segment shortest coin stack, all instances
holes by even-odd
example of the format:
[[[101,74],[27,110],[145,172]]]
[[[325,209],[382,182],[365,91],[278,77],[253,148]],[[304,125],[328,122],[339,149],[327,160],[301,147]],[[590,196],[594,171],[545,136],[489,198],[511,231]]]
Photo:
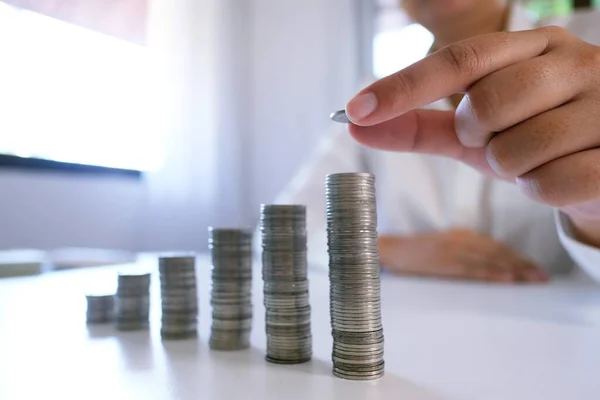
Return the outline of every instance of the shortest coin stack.
[[[149,329],[150,287],[151,276],[149,272],[142,274],[119,274],[116,300],[117,320],[117,329],[124,331]]]
[[[197,327],[198,305],[196,277],[196,258],[192,256],[164,256],[159,258],[159,269],[161,289],[162,320],[161,327],[161,338],[166,339],[185,339],[197,336]]]
[[[241,350],[250,347],[250,335],[252,324],[252,237],[251,232],[240,229],[222,229],[210,228],[209,248],[211,252],[212,262],[212,289],[211,294],[212,316],[212,325],[209,345],[212,350]]]
[[[98,295],[91,294],[87,295],[86,294],[87,304],[86,320],[88,324],[95,324],[108,323],[114,320],[115,307],[114,300],[114,295]]]

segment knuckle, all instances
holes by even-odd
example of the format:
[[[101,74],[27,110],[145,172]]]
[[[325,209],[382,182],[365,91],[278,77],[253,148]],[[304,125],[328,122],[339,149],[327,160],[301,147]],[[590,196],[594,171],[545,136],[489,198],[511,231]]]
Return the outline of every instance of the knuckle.
[[[501,100],[497,91],[486,85],[476,85],[469,91],[468,95],[473,115],[478,124],[487,129],[493,131],[498,130],[493,120],[500,110],[501,104]]]
[[[540,202],[555,207],[562,207],[566,205],[563,197],[553,184],[549,180],[540,179],[522,178],[517,178],[517,185],[522,192],[528,197],[535,201]]]
[[[485,151],[486,153],[486,159],[494,172],[500,176],[507,177],[516,176],[517,167],[515,163],[512,151],[502,144],[499,137],[495,136],[488,144]]]
[[[559,38],[561,37],[570,36],[570,34],[568,30],[562,27],[555,25],[551,25],[540,28],[538,29],[549,37],[553,39]]]
[[[392,75],[391,76],[392,83],[390,92],[388,93],[389,99],[394,105],[397,100],[402,100],[407,98],[411,98],[414,91],[414,82],[408,74],[404,72],[399,72]]]
[[[447,47],[443,50],[442,55],[447,63],[454,69],[456,73],[464,74],[465,73],[470,74],[478,70],[482,63],[482,59],[479,52],[472,44],[466,43],[459,43]]]
[[[578,69],[589,71],[593,71],[593,76],[597,78],[597,72],[600,67],[600,47],[595,46],[587,52],[586,51],[584,56],[578,58],[579,62]]]

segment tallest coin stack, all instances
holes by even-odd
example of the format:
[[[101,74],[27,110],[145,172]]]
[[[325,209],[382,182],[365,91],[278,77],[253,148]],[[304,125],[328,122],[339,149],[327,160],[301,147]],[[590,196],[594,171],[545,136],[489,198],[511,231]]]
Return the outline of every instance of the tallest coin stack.
[[[329,262],[330,294],[330,312],[333,341],[333,374],[338,377],[353,380],[367,380],[381,378],[384,373],[384,339],[381,315],[380,284],[375,179],[373,175],[365,173],[343,173],[328,175],[326,180],[327,231]]]

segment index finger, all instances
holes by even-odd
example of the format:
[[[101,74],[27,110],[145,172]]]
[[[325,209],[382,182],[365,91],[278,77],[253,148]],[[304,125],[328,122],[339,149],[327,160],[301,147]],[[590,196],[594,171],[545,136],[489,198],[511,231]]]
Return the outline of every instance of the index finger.
[[[354,124],[366,126],[373,125],[389,120],[411,110],[419,108],[438,100],[463,91],[480,79],[494,72],[516,63],[535,57],[544,53],[557,42],[559,35],[563,33],[561,28],[552,27],[526,31],[493,33],[472,38],[453,44],[438,51],[418,62],[385,78],[381,79],[362,90],[347,104],[346,111],[349,118]]]

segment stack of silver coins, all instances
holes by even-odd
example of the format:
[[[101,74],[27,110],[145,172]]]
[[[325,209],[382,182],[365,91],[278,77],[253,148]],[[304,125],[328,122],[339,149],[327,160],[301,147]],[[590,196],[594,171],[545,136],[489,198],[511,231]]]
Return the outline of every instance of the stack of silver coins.
[[[264,284],[264,303],[266,311],[267,361],[282,364],[292,364],[306,362],[312,358],[311,312],[309,300],[309,286],[307,276],[307,252],[306,207],[302,205],[261,205],[262,262],[262,273]]]
[[[159,269],[161,293],[161,338],[166,340],[173,339],[184,339],[197,337],[198,300],[196,278],[196,257],[187,255],[164,255],[159,258]]]
[[[87,324],[100,324],[112,322],[114,321],[115,312],[114,295],[110,294],[103,295],[89,294],[85,296],[87,301],[86,320]]]
[[[142,274],[119,274],[116,298],[116,326],[118,330],[143,330],[149,328],[150,294],[150,287],[151,277],[150,273],[144,273]]]
[[[381,378],[384,373],[384,339],[381,313],[380,290],[380,271],[378,245],[375,176],[365,173],[341,173],[326,176],[327,237],[328,241],[330,292],[330,313],[333,341],[333,374],[338,377],[353,380],[367,380]]]
[[[212,320],[211,335],[209,341],[210,348],[214,350],[241,350],[250,347],[250,335],[252,327],[252,236],[251,232],[243,229],[219,229],[210,227],[209,232],[209,248],[211,253],[212,267],[212,287],[211,294]]]

